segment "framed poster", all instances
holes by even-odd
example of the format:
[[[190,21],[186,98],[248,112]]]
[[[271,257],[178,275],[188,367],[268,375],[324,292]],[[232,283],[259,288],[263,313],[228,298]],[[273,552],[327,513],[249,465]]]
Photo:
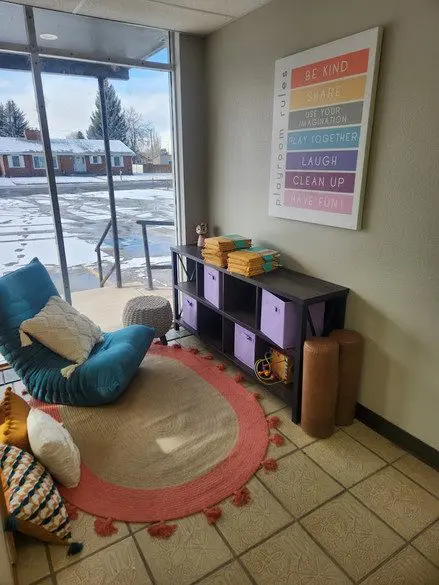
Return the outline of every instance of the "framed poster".
[[[382,29],[378,27],[276,61],[275,74],[273,125],[269,212],[272,216],[351,229],[360,229],[363,198],[377,78]]]

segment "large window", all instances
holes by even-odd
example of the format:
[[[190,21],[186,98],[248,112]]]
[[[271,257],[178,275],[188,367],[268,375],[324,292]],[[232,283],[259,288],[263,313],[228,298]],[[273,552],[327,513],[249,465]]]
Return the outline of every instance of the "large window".
[[[99,286],[95,247],[115,211],[119,237],[114,240],[115,229],[110,229],[102,247],[103,272],[111,275],[108,282],[114,284],[118,277],[117,265],[125,283],[144,281],[146,276],[144,248],[138,219],[172,222],[175,217],[171,131],[169,33],[161,30],[42,9],[30,9],[0,1],[0,106],[11,100],[18,107],[24,126],[4,134],[0,118],[0,139],[8,149],[0,154],[0,212],[4,193],[32,210],[32,219],[39,234],[31,238],[24,234],[25,227],[17,224],[15,238],[26,237],[27,247],[42,259],[59,289],[66,293]],[[169,262],[169,245],[175,241],[175,227],[171,226],[148,227],[149,243],[152,264],[160,268],[153,273],[157,284],[170,284],[170,271],[160,269]],[[35,186],[47,183],[45,153],[50,139],[55,173],[50,182],[50,193]],[[24,10],[33,15],[36,39],[32,42],[26,31]],[[33,103],[32,75],[41,78],[44,93],[37,95],[38,104]],[[46,108],[49,136],[40,134],[38,112]],[[105,146],[101,102],[104,98],[106,106],[109,149]],[[29,46],[40,55],[40,67],[31,72]],[[55,245],[57,239],[63,243],[59,249],[60,264],[44,249]],[[6,271],[25,262],[17,247],[17,261],[4,266]],[[107,180],[106,153],[114,176],[113,182]],[[43,222],[53,212],[55,222]],[[0,237],[0,264],[4,257]],[[10,141],[21,143],[19,152]],[[121,249],[118,263],[117,247]],[[6,51],[13,46],[13,54]]]

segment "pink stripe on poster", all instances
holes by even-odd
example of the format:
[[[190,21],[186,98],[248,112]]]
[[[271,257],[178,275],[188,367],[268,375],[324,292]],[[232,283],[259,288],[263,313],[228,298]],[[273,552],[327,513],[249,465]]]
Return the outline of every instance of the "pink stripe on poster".
[[[353,195],[338,195],[330,193],[325,193],[309,191],[293,190],[286,189],[284,192],[284,206],[289,207],[307,209],[325,212],[343,214],[352,214],[353,199]]]

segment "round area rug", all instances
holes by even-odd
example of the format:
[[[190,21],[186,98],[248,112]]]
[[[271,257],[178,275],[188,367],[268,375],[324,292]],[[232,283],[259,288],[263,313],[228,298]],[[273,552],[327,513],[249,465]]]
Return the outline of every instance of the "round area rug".
[[[143,361],[135,378],[117,402],[100,407],[82,407],[38,405],[67,427],[81,453],[81,482],[75,489],[60,488],[62,495],[71,503],[90,514],[131,522],[152,522],[179,518],[201,511],[218,503],[244,486],[261,465],[268,445],[268,428],[264,413],[254,395],[202,357],[174,347],[154,346]]]

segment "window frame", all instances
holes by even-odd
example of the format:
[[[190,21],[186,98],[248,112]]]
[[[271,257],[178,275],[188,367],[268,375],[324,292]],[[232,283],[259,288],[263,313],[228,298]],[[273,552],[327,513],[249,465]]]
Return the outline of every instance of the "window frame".
[[[44,170],[45,168],[45,159],[43,155],[32,155],[32,164],[34,169],[37,170]],[[37,166],[35,162],[37,158],[42,160],[42,166]]]
[[[38,170],[45,170],[45,159],[44,155],[32,155],[32,161],[33,169]],[[54,170],[58,170],[59,168],[58,160],[58,156],[54,155],[53,156],[53,166]],[[36,166],[35,161],[35,159],[42,159],[42,166]]]
[[[89,161],[91,165],[101,165],[102,163],[102,156],[100,155],[90,155],[89,157]],[[97,159],[97,162],[94,161],[94,159]]]
[[[52,63],[48,57],[81,62],[80,68],[82,72],[83,62],[89,66],[111,66],[161,71],[169,73],[171,127],[172,143],[181,146],[177,129],[177,103],[180,99],[180,74],[176,62],[176,56],[178,52],[178,36],[172,31],[166,31],[167,49],[167,62],[155,61],[153,56],[145,57],[146,60],[116,55],[113,59],[106,52],[102,54],[92,53],[85,53],[62,49],[52,51],[51,47],[41,47],[38,38],[39,31],[35,24],[35,10],[47,14],[56,14],[55,10],[40,9],[25,5],[18,5],[23,14],[26,30],[26,42],[20,41],[10,46],[2,46],[2,51],[24,55],[31,58],[34,64],[31,73],[35,88],[36,103],[37,111],[42,112],[42,144],[50,148],[50,134],[47,122],[47,115],[41,78],[42,68],[39,57]],[[58,195],[54,178],[53,168],[47,168],[50,195],[53,203],[53,215],[64,294],[67,301],[71,303],[71,297],[61,218],[58,203]],[[180,242],[180,235],[184,226],[184,218],[181,213],[182,205],[179,198],[183,196],[176,180],[175,187],[177,242]],[[11,163],[10,168],[32,169],[31,153],[27,153],[18,159],[19,167]],[[133,158],[127,154],[120,155],[118,170],[130,166]],[[121,287],[120,262],[116,266],[117,284]],[[114,246],[118,249],[116,217],[113,217],[115,231]],[[115,195],[108,176],[110,197]],[[61,158],[57,163],[58,169],[63,167]],[[179,179],[178,174],[173,170],[174,178]],[[103,156],[103,161],[111,167],[108,161]],[[106,168],[107,175],[111,177],[111,172]],[[100,87],[100,98],[104,95]],[[134,25],[147,29],[147,27],[140,25]],[[125,163],[125,156],[129,157]],[[68,73],[63,69],[62,73]]]
[[[12,154],[8,156],[8,165],[10,169],[26,168],[25,167],[24,155]],[[14,158],[17,158],[19,163],[18,165],[14,165]]]
[[[112,155],[112,167],[117,168],[123,168],[124,166],[124,159],[123,155]],[[117,164],[116,165],[115,160],[117,158],[119,159],[121,164]]]

